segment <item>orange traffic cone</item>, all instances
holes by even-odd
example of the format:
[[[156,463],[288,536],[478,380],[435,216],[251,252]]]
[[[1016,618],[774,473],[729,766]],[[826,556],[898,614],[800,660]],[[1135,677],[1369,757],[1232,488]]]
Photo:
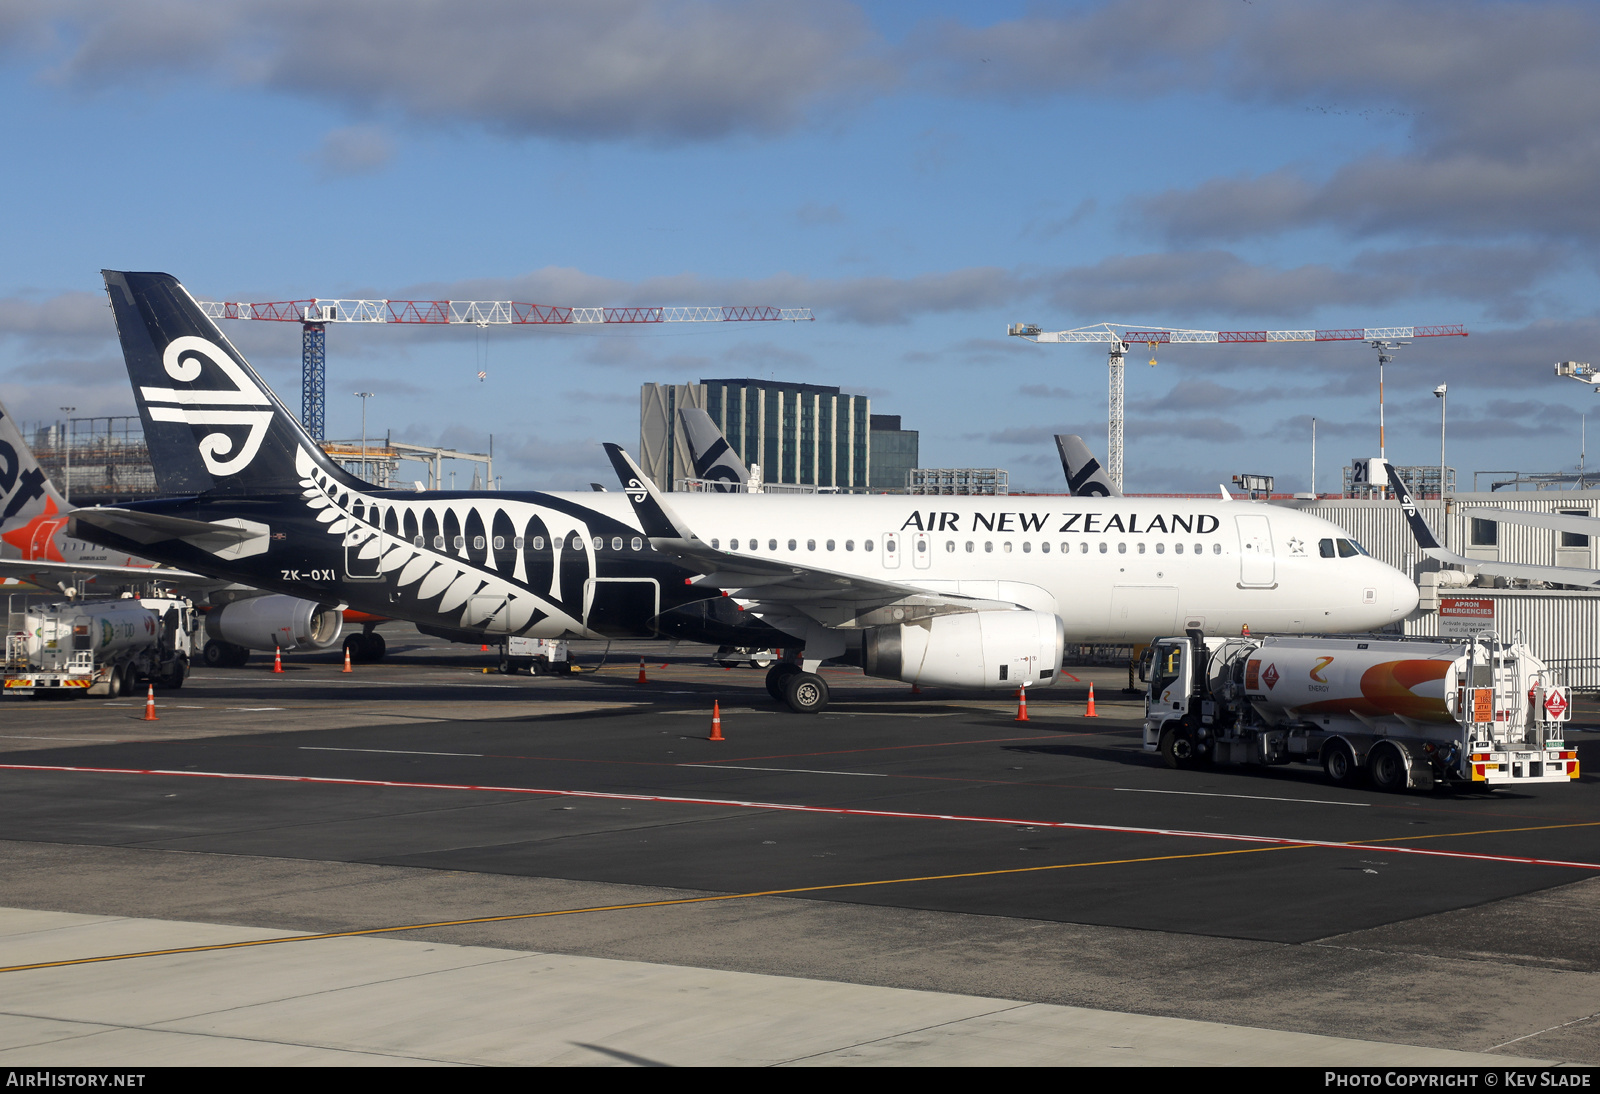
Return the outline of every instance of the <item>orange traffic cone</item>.
[[[143,720],[150,721],[159,720],[155,712],[153,684],[148,687],[146,708]]]
[[[353,672],[352,665],[350,647],[346,646],[344,649],[344,663],[342,673],[349,673]]]
[[[644,659],[641,657],[639,664],[639,670],[637,680],[637,684],[644,684],[648,683]]]
[[[283,673],[281,662],[281,648],[275,645],[275,652],[273,673]]]
[[[1022,722],[1030,721],[1027,711],[1026,702],[1026,686],[1018,688],[1018,711],[1013,721]]]
[[[1094,687],[1091,681],[1089,690],[1087,706],[1085,717],[1097,717],[1094,693]]]
[[[720,706],[719,702],[714,700],[714,708],[710,735],[708,740],[713,741],[722,741],[726,739],[723,736],[720,715]]]

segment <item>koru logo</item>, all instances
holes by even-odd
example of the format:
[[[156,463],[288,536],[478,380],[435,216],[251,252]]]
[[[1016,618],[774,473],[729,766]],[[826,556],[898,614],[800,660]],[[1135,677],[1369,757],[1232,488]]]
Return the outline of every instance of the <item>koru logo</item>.
[[[634,504],[641,504],[648,498],[648,491],[637,478],[630,478],[624,491]]]
[[[163,370],[173,379],[188,385],[204,376],[206,363],[213,365],[213,382],[217,370],[231,387],[199,388],[141,387],[153,421],[182,422],[194,426],[234,427],[231,432],[215,431],[198,438],[198,446],[207,470],[215,476],[235,475],[247,468],[257,453],[274,413],[269,399],[226,352],[207,339],[196,336],[182,336],[169,343],[163,353]],[[236,431],[241,426],[247,431],[241,441]]]

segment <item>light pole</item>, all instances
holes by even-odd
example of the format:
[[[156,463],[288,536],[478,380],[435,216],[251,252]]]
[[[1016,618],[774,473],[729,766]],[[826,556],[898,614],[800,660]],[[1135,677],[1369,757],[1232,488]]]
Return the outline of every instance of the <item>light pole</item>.
[[[361,477],[370,481],[367,457],[367,443],[366,420],[367,400],[373,397],[375,393],[367,392],[354,392],[362,401],[362,434],[361,457]]]
[[[1314,501],[1316,497],[1316,436],[1317,418],[1311,417],[1311,491]]]
[[[70,415],[78,408],[74,406],[64,406],[59,409],[67,415],[66,424],[68,436],[64,438],[65,456],[64,483],[64,498],[68,503],[71,499],[71,486],[70,469],[71,447],[70,434],[72,422]]]
[[[1445,442],[1447,395],[1447,383],[1440,383],[1434,390],[1434,395],[1440,400],[1441,412],[1441,440],[1439,498],[1441,503],[1440,527],[1445,537],[1445,546],[1448,550],[1448,520],[1446,499],[1446,454]]]

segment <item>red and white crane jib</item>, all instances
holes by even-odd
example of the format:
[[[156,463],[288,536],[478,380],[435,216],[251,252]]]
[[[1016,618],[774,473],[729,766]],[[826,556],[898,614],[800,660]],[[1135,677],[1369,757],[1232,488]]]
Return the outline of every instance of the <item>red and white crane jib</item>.
[[[1121,342],[1127,345],[1148,344],[1308,342],[1341,341],[1363,341],[1469,335],[1463,324],[1397,327],[1307,330],[1210,331],[1179,329],[1140,329],[1107,323],[1065,331],[1044,332],[1036,326],[1015,324],[1010,332],[1040,343],[1104,343]]]
[[[497,325],[634,324],[647,323],[813,321],[811,308],[790,309],[765,306],[607,307],[565,307],[506,301],[315,299],[259,303],[196,301],[209,318],[326,323],[388,323]]]

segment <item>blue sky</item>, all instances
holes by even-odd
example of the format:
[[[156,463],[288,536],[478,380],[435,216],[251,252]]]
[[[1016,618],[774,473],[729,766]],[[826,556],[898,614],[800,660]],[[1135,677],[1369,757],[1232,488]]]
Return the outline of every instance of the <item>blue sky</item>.
[[[550,304],[768,304],[816,309],[817,323],[618,329],[331,328],[328,373],[330,435],[359,431],[359,390],[372,391],[369,431],[481,451],[491,434],[506,487],[569,488],[608,477],[599,441],[636,445],[639,384],[741,374],[841,385],[921,431],[925,466],[1005,466],[1018,489],[1060,488],[1050,433],[1072,429],[1104,450],[1106,385],[1103,351],[1006,339],[1011,320],[1060,329],[1106,320],[1220,330],[1465,323],[1473,336],[1414,343],[1388,373],[1389,456],[1400,463],[1438,460],[1437,383],[1449,382],[1451,462],[1461,469],[1553,470],[1577,464],[1580,416],[1600,399],[1550,372],[1555,359],[1593,359],[1600,166],[1600,6],[1533,2],[1142,0],[1102,3],[730,3],[641,0],[402,2],[398,0],[15,1],[0,3],[4,218],[0,233],[0,398],[22,420],[132,410],[97,272],[103,267],[170,271],[201,298],[260,301],[323,296],[508,299]],[[1376,366],[1370,349],[1346,344],[1181,348],[1129,358],[1127,489],[1204,490],[1240,471],[1275,474],[1284,488],[1308,487],[1310,416],[1319,418],[1319,487],[1335,485],[1338,464],[1376,452]],[[255,322],[225,328],[290,405],[298,405],[298,327]]]

